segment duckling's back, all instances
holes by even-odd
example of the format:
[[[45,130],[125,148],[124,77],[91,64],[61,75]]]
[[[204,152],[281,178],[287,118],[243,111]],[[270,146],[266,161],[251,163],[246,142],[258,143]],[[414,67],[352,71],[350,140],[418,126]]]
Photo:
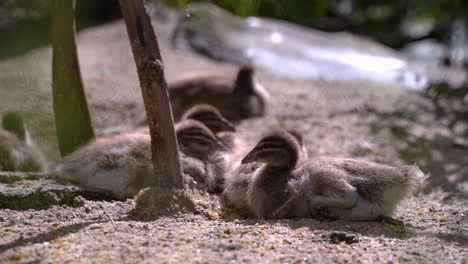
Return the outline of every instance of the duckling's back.
[[[195,75],[183,78],[169,83],[169,89],[174,118],[175,120],[179,120],[184,112],[191,106],[202,103],[208,103],[215,106],[221,110],[227,107],[229,97],[233,88],[230,82],[232,81],[221,76],[217,75]]]
[[[351,159],[331,158],[319,158],[318,160],[323,163],[336,169],[339,173],[340,177],[344,177],[349,184],[356,188],[359,198],[356,206],[349,211],[339,209],[335,210],[339,218],[354,220],[372,220],[382,215],[391,216],[399,202],[409,194],[420,189],[427,177],[416,165],[399,167],[395,167],[369,162]]]
[[[22,148],[19,140],[12,134],[5,131],[0,130],[0,171],[13,171],[19,169],[20,165],[24,161],[23,148]],[[21,149],[18,151],[18,147]]]
[[[47,166],[44,158],[42,154],[35,146],[32,142],[24,142],[12,133],[0,129],[0,171],[18,171],[33,172],[46,171]]]
[[[57,166],[56,171],[58,176],[80,184],[86,187],[112,192],[117,198],[124,198],[135,194],[141,188],[145,186],[149,186],[149,182],[153,173],[153,168],[151,160],[151,147],[149,134],[136,132],[137,133],[128,133],[106,138],[99,139],[78,150],[65,158],[63,162]]]
[[[224,116],[231,121],[236,122],[248,118],[261,116],[264,114],[266,105],[269,95],[265,88],[253,80],[253,69],[249,66],[242,66],[239,70],[237,77],[233,78],[224,75],[205,73],[191,75],[172,82],[168,84],[173,114],[175,120],[180,120],[181,116],[187,109],[196,104],[209,104],[214,106],[219,109]]]

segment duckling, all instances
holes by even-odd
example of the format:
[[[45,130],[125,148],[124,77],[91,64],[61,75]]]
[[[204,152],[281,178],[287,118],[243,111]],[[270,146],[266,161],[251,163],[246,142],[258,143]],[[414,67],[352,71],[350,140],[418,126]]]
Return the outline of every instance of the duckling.
[[[231,121],[237,122],[243,119],[254,117],[262,116],[265,111],[267,101],[269,97],[268,92],[259,84],[253,80],[254,69],[250,66],[241,66],[234,82],[224,76],[209,74],[203,74],[191,76],[177,80],[168,84],[172,108],[175,120],[179,120],[184,112],[190,107],[196,104],[209,104],[214,106],[219,109],[222,114]]]
[[[246,194],[248,208],[255,216],[264,218],[301,217],[324,217],[334,219],[357,221],[366,221],[375,220],[382,216],[391,216],[399,202],[408,194],[421,186],[427,176],[416,166],[404,166],[399,168],[363,161],[343,158],[321,157],[300,161],[300,146],[295,138],[289,133],[282,131],[277,131],[263,138],[242,160],[243,165],[258,161],[265,164],[256,171],[249,184]]]
[[[250,210],[249,208],[246,194],[253,177],[259,168],[263,167],[263,163],[259,162],[242,163],[241,160],[248,152],[248,150],[237,154],[237,156],[241,156],[240,159],[236,159],[235,154],[232,163],[233,163],[227,171],[225,178],[225,183],[223,192],[223,196],[229,201],[241,212],[245,214],[248,214]],[[294,130],[288,130],[288,133],[294,137],[299,146],[298,159],[302,161],[308,159],[308,153],[304,143],[302,135],[298,132]]]
[[[226,119],[220,112],[216,107],[206,104],[197,104],[188,109],[182,116],[181,120],[186,120],[191,119],[199,121],[203,124],[221,140],[228,146],[232,148],[237,144],[236,130],[235,125]],[[148,127],[142,127],[134,131],[138,131],[148,133],[149,131]]]
[[[121,199],[133,196],[142,188],[147,187],[153,184],[153,166],[151,158],[151,139],[149,133],[139,132],[131,132],[110,137],[97,139],[66,157],[62,163],[57,166],[56,171],[58,176],[80,184],[86,187],[111,192],[116,198]],[[175,131],[178,138],[182,171],[191,176],[197,181],[200,188],[210,192],[218,191],[222,176],[217,174],[223,172],[222,167],[226,165],[223,154],[227,147],[219,140],[213,134],[206,126],[196,120],[186,120],[176,125]]]
[[[37,172],[45,172],[47,165],[43,155],[31,139],[29,133],[24,124],[22,116],[15,112],[7,112],[2,119],[2,130],[0,130],[0,171],[14,171]]]
[[[303,137],[301,133],[295,130],[291,129],[286,131],[287,132],[295,138],[300,147],[300,160],[304,160],[308,159],[308,151],[305,145]]]
[[[231,149],[231,153],[242,147],[244,142],[237,136],[235,125],[226,119],[220,112],[216,107],[206,104],[199,104],[194,106],[189,109],[183,114],[182,119],[183,120],[191,119],[199,121],[209,128],[223,143]]]
[[[184,120],[191,119],[199,121],[209,128],[212,132],[216,134],[224,132],[235,132],[236,130],[235,125],[226,119],[220,112],[217,108],[211,105],[205,104],[198,104],[193,106],[186,111],[183,115],[181,119]]]

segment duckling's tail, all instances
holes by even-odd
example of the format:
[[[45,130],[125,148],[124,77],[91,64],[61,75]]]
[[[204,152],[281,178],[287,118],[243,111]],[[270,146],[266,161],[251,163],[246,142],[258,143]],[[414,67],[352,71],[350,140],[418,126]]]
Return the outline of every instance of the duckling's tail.
[[[424,185],[425,180],[430,177],[430,173],[426,174],[423,173],[417,165],[408,165],[410,166],[405,166],[401,169],[404,175],[405,182],[409,187],[409,191],[412,193],[419,193]]]

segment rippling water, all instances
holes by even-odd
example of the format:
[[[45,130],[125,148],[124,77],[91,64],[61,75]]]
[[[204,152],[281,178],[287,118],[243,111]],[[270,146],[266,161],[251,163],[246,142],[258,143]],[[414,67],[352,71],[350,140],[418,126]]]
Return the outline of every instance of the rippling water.
[[[390,83],[399,84],[414,89],[420,89],[428,86],[428,78],[422,73],[410,67],[407,61],[396,52],[389,48],[364,38],[347,33],[329,33],[311,29],[278,20],[254,17],[245,19],[237,17],[211,4],[205,3],[197,3],[189,6],[185,15],[180,21],[173,39],[176,46],[198,52],[216,59],[238,63],[249,63],[255,66],[279,75],[295,78],[301,78],[320,79],[330,81],[370,81],[380,83]]]

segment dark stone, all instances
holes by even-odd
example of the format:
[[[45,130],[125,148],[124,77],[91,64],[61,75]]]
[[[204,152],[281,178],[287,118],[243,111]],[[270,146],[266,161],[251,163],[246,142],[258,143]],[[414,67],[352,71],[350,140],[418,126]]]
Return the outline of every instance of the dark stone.
[[[403,227],[404,227],[404,222],[394,218],[386,216],[380,216],[380,221],[384,223],[396,226]]]
[[[330,234],[330,241],[335,244],[338,244],[342,242],[346,242],[344,243],[349,244],[357,243],[359,242],[358,238],[354,235],[352,234],[348,234],[344,232],[334,232]]]
[[[74,205],[75,197],[81,196],[89,200],[112,200],[111,194],[109,193],[94,190],[84,189],[77,186],[60,184],[53,180],[50,179],[46,180],[23,180],[8,184],[0,183],[0,208],[5,209],[21,210],[36,209],[46,209],[55,205]]]

